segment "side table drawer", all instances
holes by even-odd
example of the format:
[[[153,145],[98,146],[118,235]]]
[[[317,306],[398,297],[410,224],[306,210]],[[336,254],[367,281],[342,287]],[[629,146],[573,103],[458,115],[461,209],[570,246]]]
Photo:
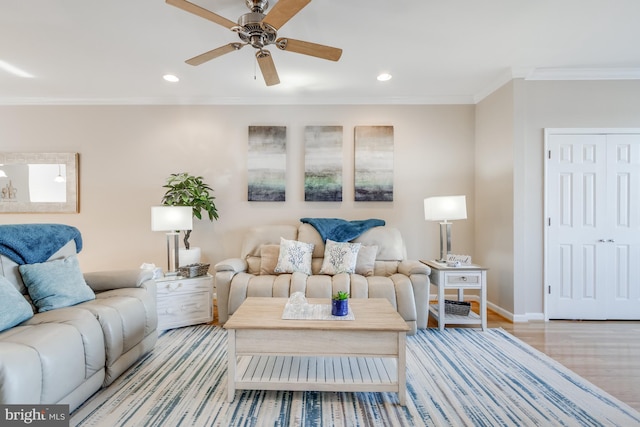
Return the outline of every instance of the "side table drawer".
[[[192,294],[193,292],[204,291],[209,291],[211,286],[211,279],[207,277],[203,277],[202,279],[188,279],[188,283],[183,280],[163,281],[157,282],[157,293],[158,297],[170,295],[175,296],[187,294]]]
[[[201,292],[193,292],[188,295],[173,295],[169,297],[159,297],[157,301],[157,306],[159,325],[159,329],[163,330],[172,327],[176,327],[195,324],[205,322],[209,322],[213,320],[213,316],[211,304],[209,300],[211,296],[209,289]]]
[[[471,272],[448,272],[444,274],[445,286],[453,286],[451,285],[460,286],[480,286],[482,281],[481,273]]]

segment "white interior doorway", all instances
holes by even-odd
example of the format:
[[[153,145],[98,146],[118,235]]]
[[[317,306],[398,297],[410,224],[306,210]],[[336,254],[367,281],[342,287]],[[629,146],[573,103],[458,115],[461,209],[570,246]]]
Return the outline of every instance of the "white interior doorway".
[[[545,289],[545,319],[640,319],[640,129],[545,129],[545,262],[544,271]]]

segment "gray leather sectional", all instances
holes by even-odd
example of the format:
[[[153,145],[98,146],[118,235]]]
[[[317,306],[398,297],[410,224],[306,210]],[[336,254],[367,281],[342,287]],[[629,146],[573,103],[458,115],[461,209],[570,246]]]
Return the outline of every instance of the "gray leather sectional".
[[[145,354],[153,348],[157,340],[157,320],[155,290],[155,282],[137,270],[84,274],[85,281],[95,294],[95,299],[67,307],[36,313],[29,319],[0,333],[0,404],[69,404],[71,412],[99,389],[110,384]],[[17,263],[6,256],[0,254],[0,274],[15,286],[30,303],[29,294],[22,280]],[[76,254],[76,244],[72,239],[48,259],[53,260],[63,259]]]

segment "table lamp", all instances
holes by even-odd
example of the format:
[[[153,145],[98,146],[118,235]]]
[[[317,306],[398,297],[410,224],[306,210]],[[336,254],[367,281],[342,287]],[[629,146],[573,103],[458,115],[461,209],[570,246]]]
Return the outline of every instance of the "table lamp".
[[[463,194],[462,196],[444,196],[424,198],[424,204],[425,220],[430,221],[440,221],[440,258],[438,262],[446,262],[447,255],[451,250],[451,225],[450,220],[467,219],[466,206],[466,198]]]
[[[179,237],[180,231],[193,229],[193,219],[192,208],[189,206],[153,206],[151,209],[151,225],[152,231],[166,231],[167,241],[167,251],[168,275],[176,275],[179,264]]]

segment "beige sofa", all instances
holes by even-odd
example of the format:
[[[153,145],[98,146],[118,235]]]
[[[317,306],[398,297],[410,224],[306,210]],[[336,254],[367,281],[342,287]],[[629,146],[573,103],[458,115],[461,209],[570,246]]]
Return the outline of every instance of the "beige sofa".
[[[323,262],[325,243],[314,226],[302,222],[299,226],[287,225],[262,226],[251,228],[244,239],[240,257],[225,260],[215,264],[215,280],[219,321],[222,325],[238,308],[247,297],[288,297],[294,292],[300,291],[310,298],[329,298],[339,290],[349,292],[352,298],[387,298],[409,326],[411,334],[427,327],[429,292],[429,267],[418,261],[406,259],[406,250],[401,234],[396,228],[385,226],[371,228],[351,241],[362,244],[355,273],[343,273],[332,275],[319,274]],[[313,243],[312,276],[300,272],[275,274],[265,264],[273,262],[265,249],[279,244],[281,238]],[[359,259],[365,248],[375,249],[373,258],[367,261]]]
[[[0,333],[0,404],[69,404],[71,412],[103,386],[109,385],[138,359],[153,348],[157,340],[157,320],[155,290],[155,282],[143,273],[136,270],[85,274],[85,281],[95,293],[95,299],[71,306],[37,313],[27,320]],[[29,301],[29,296],[16,263],[6,256],[0,254],[0,273]],[[50,257],[48,261],[64,259],[76,253],[76,243],[71,240]]]

